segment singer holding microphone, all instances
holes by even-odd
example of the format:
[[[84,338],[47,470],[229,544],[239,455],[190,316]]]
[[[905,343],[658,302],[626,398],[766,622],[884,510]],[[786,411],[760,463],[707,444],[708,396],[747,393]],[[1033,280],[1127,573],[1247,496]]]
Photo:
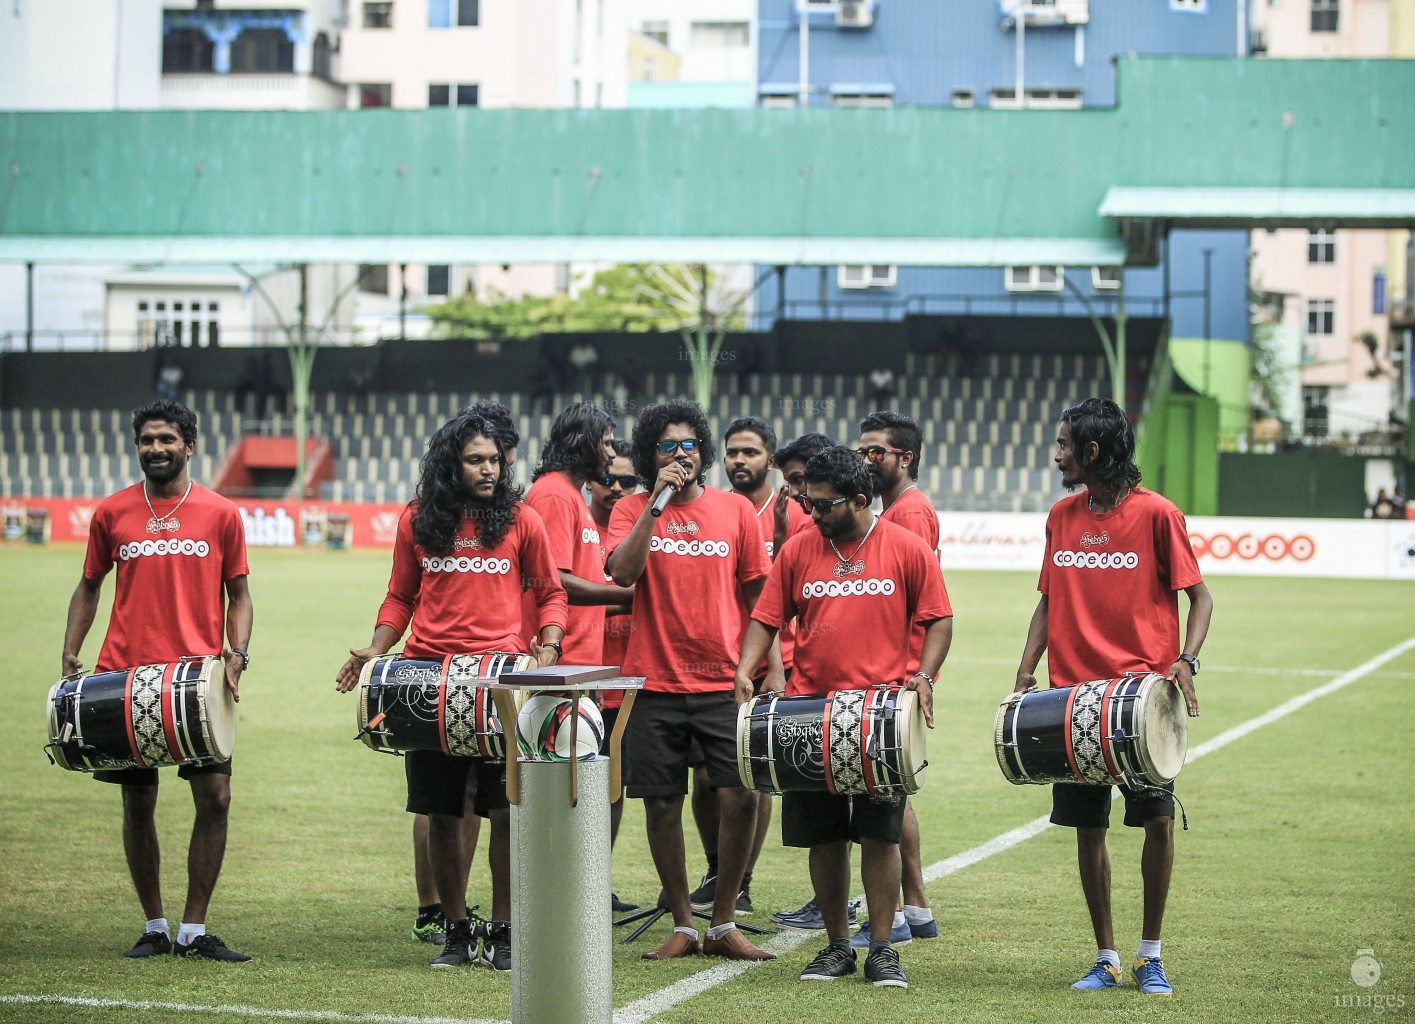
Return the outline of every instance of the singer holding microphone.
[[[620,499],[610,516],[607,571],[618,586],[634,586],[633,628],[624,660],[624,673],[647,677],[626,730],[627,796],[644,799],[648,842],[676,928],[662,946],[644,955],[645,960],[673,959],[701,952],[738,960],[775,959],[754,945],[735,926],[736,903],[755,828],[757,793],[742,788],[737,771],[734,679],[741,636],[770,569],[751,502],[738,494],[708,488],[702,483],[717,454],[705,414],[695,402],[677,400],[645,408],[632,435],[635,468],[647,491]],[[683,802],[688,790],[688,747],[695,737],[705,756],[710,784],[717,790],[721,812],[718,845],[718,881],[710,925],[701,941],[692,919],[682,824]]]

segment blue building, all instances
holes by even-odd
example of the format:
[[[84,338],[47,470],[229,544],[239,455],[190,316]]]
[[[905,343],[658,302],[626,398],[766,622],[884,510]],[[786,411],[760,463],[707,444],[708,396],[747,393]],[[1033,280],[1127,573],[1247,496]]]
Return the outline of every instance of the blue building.
[[[1122,53],[1232,57],[1247,52],[1246,0],[758,0],[758,103],[762,106],[830,105],[871,107],[916,106],[1018,108],[1019,64],[1025,107],[1050,110],[1121,105],[1113,59]],[[907,315],[958,316],[1087,315],[1078,291],[1102,314],[1114,311],[1122,273],[1127,312],[1133,316],[1170,318],[1171,351],[1179,362],[1200,341],[1248,342],[1247,233],[1240,231],[1175,232],[1158,248],[1158,266],[1119,268],[1037,266],[973,268],[867,266],[793,267],[767,277],[757,296],[757,326],[766,328],[777,319],[897,319]],[[806,26],[806,76],[801,76],[802,24]],[[1202,117],[1202,104],[1196,101],[1192,116]]]

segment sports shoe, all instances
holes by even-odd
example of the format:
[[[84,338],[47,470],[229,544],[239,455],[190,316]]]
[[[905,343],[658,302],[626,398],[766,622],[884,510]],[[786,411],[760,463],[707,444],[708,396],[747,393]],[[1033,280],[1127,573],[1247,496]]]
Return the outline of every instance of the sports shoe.
[[[478,929],[474,927],[471,919],[448,923],[444,945],[441,954],[430,963],[433,968],[448,968],[472,965],[476,962],[476,946]]]
[[[1094,966],[1079,980],[1070,987],[1075,990],[1089,991],[1122,986],[1122,976],[1120,970],[1105,960],[1098,960]]]
[[[252,957],[230,949],[217,935],[206,933],[193,938],[190,944],[177,943],[173,948],[175,955],[185,957],[190,956],[222,962],[237,963],[250,962]]]
[[[907,921],[891,926],[890,942],[896,946],[908,944],[912,941],[913,935]],[[851,946],[858,948],[868,948],[870,944],[870,924],[867,920],[851,939]]]
[[[800,974],[800,979],[804,981],[832,981],[855,973],[857,968],[857,953],[844,942],[832,942],[819,952]]]
[[[823,929],[824,925],[816,899],[812,898],[806,904],[794,911],[783,911],[773,912],[770,916],[773,921],[786,927],[801,928],[805,930]]]
[[[1131,971],[1141,993],[1147,995],[1168,996],[1172,995],[1172,989],[1160,958],[1137,959]]]
[[[427,914],[418,913],[412,931],[412,936],[416,941],[438,945],[442,945],[446,940],[445,932],[446,928],[445,918],[441,909]]]
[[[690,893],[690,903],[693,910],[700,912],[711,912],[714,907],[716,892],[716,875],[705,875],[699,886]]]
[[[937,919],[932,917],[929,921],[918,924],[907,921],[912,938],[919,939],[930,939],[937,938],[939,934]]]
[[[622,900],[617,894],[612,892],[611,895],[611,911],[614,913],[627,913],[639,909],[639,905]]]
[[[897,951],[892,945],[882,945],[871,951],[867,956],[864,967],[865,977],[877,987],[891,987],[908,988],[908,980],[901,968]]]
[[[754,914],[754,907],[751,900],[749,890],[745,888],[739,893],[735,907],[735,915],[742,916]]]
[[[486,924],[482,945],[480,962],[498,972],[509,972],[511,968],[511,939],[509,921],[491,921]]]
[[[165,955],[172,951],[173,945],[170,937],[167,933],[158,931],[145,932],[132,948],[123,954],[126,958],[144,958],[156,955]]]

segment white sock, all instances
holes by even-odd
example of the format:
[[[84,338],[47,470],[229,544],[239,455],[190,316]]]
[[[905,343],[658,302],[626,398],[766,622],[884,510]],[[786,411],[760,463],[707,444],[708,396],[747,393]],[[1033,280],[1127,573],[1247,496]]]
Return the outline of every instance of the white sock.
[[[721,925],[712,926],[707,929],[707,937],[714,940],[722,939],[725,935],[738,928],[735,922],[728,922]]]
[[[934,920],[934,914],[930,908],[905,904],[902,911],[905,919],[912,925],[922,925]]]
[[[1120,970],[1120,959],[1116,950],[1106,949],[1099,949],[1097,955],[1097,962],[1105,962],[1109,964],[1118,971]]]
[[[676,926],[673,932],[683,934],[694,941],[698,941],[699,937],[698,931],[692,927],[682,926]]]
[[[1142,939],[1139,943],[1137,956],[1137,960],[1154,959],[1161,959],[1161,940],[1148,940]]]
[[[180,926],[177,939],[178,945],[190,945],[195,938],[200,936],[206,934],[206,928],[204,923],[191,923],[183,922]]]
[[[896,911],[892,920],[892,928],[897,928],[907,923],[905,915],[903,911]]]
[[[145,932],[159,932],[170,937],[170,927],[166,917],[161,917],[156,919],[150,919],[146,921]]]

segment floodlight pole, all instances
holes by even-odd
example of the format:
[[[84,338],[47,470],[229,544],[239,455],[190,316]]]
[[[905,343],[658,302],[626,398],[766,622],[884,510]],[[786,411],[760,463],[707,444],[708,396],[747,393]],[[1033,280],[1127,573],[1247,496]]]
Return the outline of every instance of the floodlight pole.
[[[1117,307],[1114,316],[1116,327],[1116,336],[1113,340],[1103,321],[1085,293],[1068,278],[1063,268],[1062,279],[1065,285],[1083,305],[1099,336],[1111,374],[1112,398],[1123,411],[1126,407],[1125,381],[1126,375],[1126,337],[1127,315],[1125,311],[1123,269],[1117,294]]]

